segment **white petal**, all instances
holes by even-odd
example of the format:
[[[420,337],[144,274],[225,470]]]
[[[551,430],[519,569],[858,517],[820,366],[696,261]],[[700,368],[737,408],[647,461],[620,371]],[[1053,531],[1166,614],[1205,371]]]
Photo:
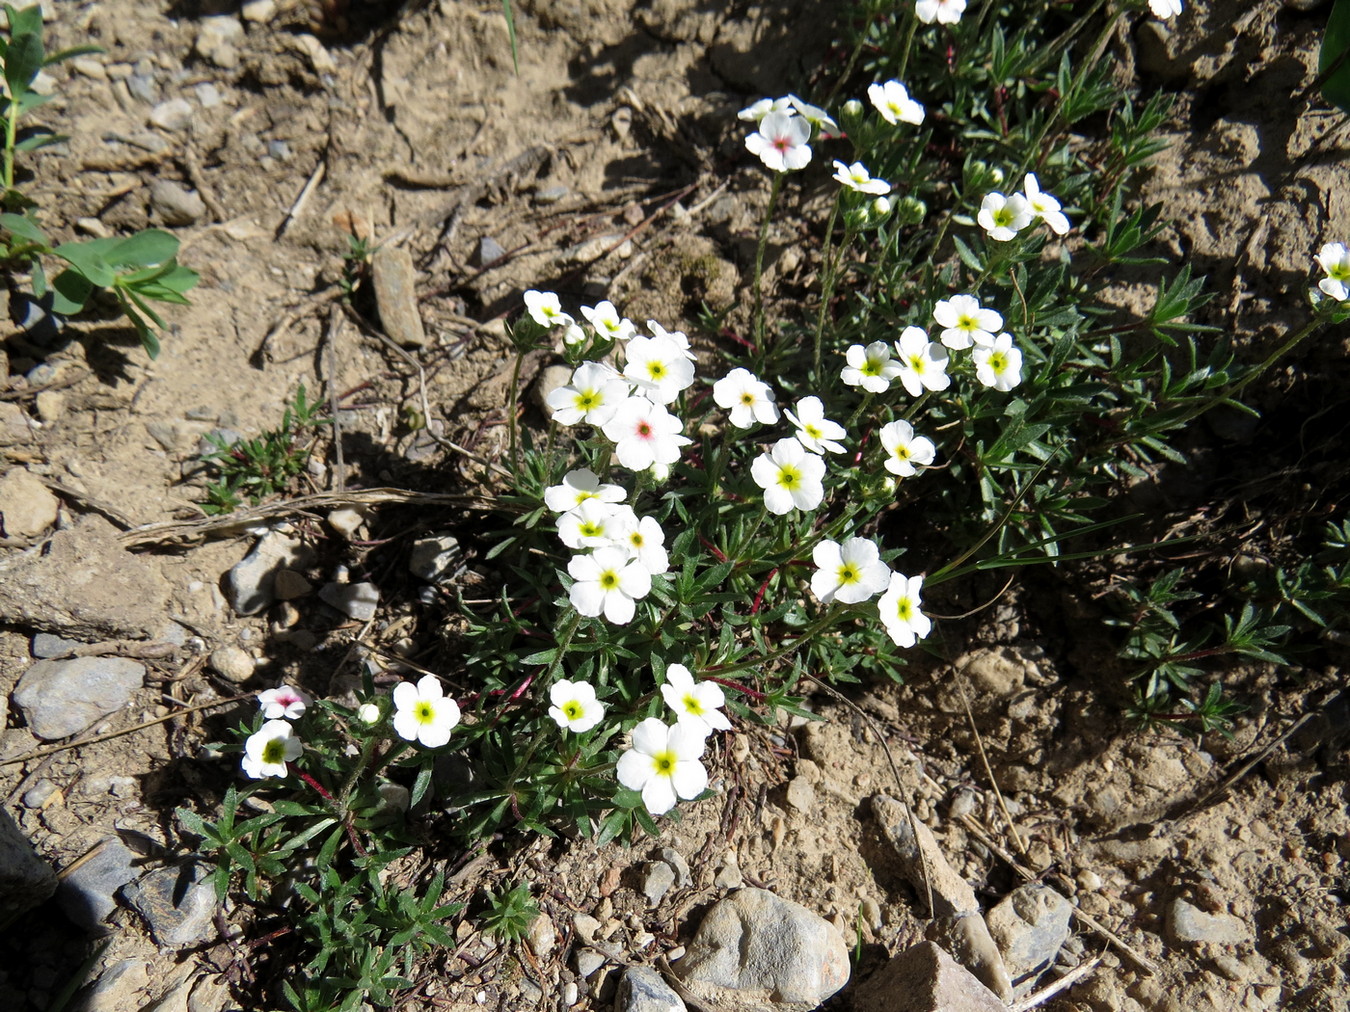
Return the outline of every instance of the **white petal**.
[[[705,790],[708,784],[708,774],[702,763],[695,760],[677,762],[670,780],[675,791],[681,798],[690,799],[695,798]]]

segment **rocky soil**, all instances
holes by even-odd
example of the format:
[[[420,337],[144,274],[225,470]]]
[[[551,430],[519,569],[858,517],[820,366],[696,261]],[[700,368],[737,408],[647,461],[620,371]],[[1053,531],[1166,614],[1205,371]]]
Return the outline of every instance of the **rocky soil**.
[[[429,575],[474,583],[472,522],[452,503],[350,493],[385,487],[437,494],[462,491],[473,462],[501,452],[512,358],[501,323],[529,286],[615,301],[631,318],[690,324],[703,304],[735,321],[765,195],[762,174],[744,156],[734,112],[756,98],[797,89],[832,58],[829,3],[583,0],[517,1],[518,74],[499,3],[302,3],[260,0],[233,7],[101,0],[54,5],[51,33],[64,46],[93,40],[107,51],[57,68],[47,119],[71,141],[36,158],[30,193],[78,236],[166,226],[203,279],[152,362],[111,320],[15,330],[5,344],[8,380],[0,397],[0,688],[10,702],[0,748],[0,922],[23,910],[0,936],[0,1008],[41,1012],[74,976],[90,982],[68,1008],[207,1012],[264,1006],[251,976],[263,955],[235,933],[199,868],[184,860],[173,808],[218,794],[228,766],[201,751],[235,721],[231,700],[286,681],[337,694],[352,685],[354,643],[406,653],[438,649],[440,633],[418,622]],[[950,625],[936,652],[891,684],[812,701],[823,720],[727,734],[709,763],[720,797],[692,807],[664,839],[632,848],[537,840],[455,869],[463,896],[510,876],[532,881],[543,912],[524,949],[506,949],[462,923],[458,948],[428,964],[402,1008],[660,1007],[668,979],[643,968],[683,964],[680,998],[693,1007],[811,1009],[852,978],[829,1006],[879,1010],[916,979],[975,1003],[988,994],[921,942],[927,932],[993,989],[1018,998],[1086,963],[1089,970],[1042,1007],[1100,1012],[1348,1008],[1350,831],[1344,678],[1339,667],[1233,670],[1227,679],[1247,707],[1232,739],[1140,733],[1124,724],[1112,642],[1078,622],[1092,603],[1045,599],[1032,581],[977,618]],[[1177,222],[1162,248],[1218,283],[1212,318],[1260,348],[1298,320],[1312,250],[1350,234],[1342,117],[1309,94],[1326,5],[1196,0],[1172,28],[1133,20],[1114,42],[1122,71],[1141,89],[1176,93],[1165,152],[1144,193]],[[340,442],[325,432],[301,491],[318,496],[280,532],[200,522],[206,435],[252,435],[275,426],[299,386],[339,410]],[[1270,429],[1235,419],[1199,433],[1202,466],[1151,491],[1159,511],[1200,510],[1224,489],[1227,463],[1266,459]],[[407,252],[386,262],[379,303],[346,313],[338,284],[352,234]],[[1343,384],[1302,384],[1294,367],[1256,395],[1269,418],[1321,417],[1343,405]],[[787,292],[810,288],[816,270],[803,216],[785,213],[772,236],[770,282]],[[803,955],[766,968],[724,958],[742,924]],[[1343,377],[1346,334],[1307,351],[1305,372]],[[1329,510],[1316,477],[1278,490],[1298,508]],[[1232,500],[1259,519],[1271,505],[1260,488]],[[897,815],[885,794],[912,800],[915,822]],[[810,180],[793,200],[819,199]]]

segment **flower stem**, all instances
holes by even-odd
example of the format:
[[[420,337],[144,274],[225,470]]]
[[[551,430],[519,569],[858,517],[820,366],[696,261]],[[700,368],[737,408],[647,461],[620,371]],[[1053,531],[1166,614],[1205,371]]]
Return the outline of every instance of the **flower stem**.
[[[763,350],[765,329],[762,282],[763,264],[768,238],[768,233],[778,196],[782,186],[784,172],[775,172],[764,218],[762,223],[757,247],[754,278],[754,326],[755,342],[759,350]]]
[[[508,400],[509,448],[512,470],[517,475],[520,471],[520,463],[518,455],[518,390],[519,380],[525,354],[524,351],[517,351],[512,371]]]
[[[833,231],[843,199],[842,188],[833,206],[825,231],[825,244],[822,256],[823,270],[821,303],[819,309],[814,343],[813,368],[818,382],[820,378],[823,334],[829,307],[837,279],[837,265],[832,261],[833,249]]]

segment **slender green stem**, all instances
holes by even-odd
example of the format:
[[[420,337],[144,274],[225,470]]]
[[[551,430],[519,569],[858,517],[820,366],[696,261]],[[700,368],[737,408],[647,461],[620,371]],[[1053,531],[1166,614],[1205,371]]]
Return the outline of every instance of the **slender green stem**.
[[[930,398],[932,394],[931,390],[925,389],[918,399],[907,409],[901,417],[905,420],[911,420]]]
[[[823,333],[830,304],[837,279],[837,265],[832,261],[833,249],[833,232],[844,196],[841,189],[832,208],[825,231],[825,244],[822,256],[823,269],[821,302],[819,310],[814,343],[813,366],[815,375],[819,380],[820,376]]]
[[[515,474],[520,474],[520,463],[518,453],[518,390],[520,375],[525,354],[524,350],[518,350],[513,367],[508,398],[509,432],[509,448],[512,470]]]
[[[801,633],[798,637],[781,647],[762,656],[753,658],[723,666],[711,666],[708,670],[709,674],[713,674],[720,678],[738,671],[769,664],[792,653],[834,623],[843,613],[844,609],[840,607],[831,607]]]
[[[342,785],[335,799],[335,803],[339,813],[345,815],[350,797],[365,774],[374,773],[392,763],[408,746],[408,742],[401,740],[392,741],[387,752],[379,754],[380,739],[372,737],[366,741],[357,760],[347,778]]]
[[[765,328],[762,279],[764,257],[767,245],[769,229],[785,172],[775,172],[764,218],[762,223],[757,247],[754,278],[754,341],[762,354],[764,348],[764,334]]]
[[[871,391],[865,391],[864,396],[862,400],[854,411],[845,426],[846,430],[853,430],[859,419],[870,405],[875,396]]]
[[[728,560],[735,562],[740,562],[741,554],[747,547],[767,516],[767,507],[762,505],[757,517],[746,533],[740,540],[734,551],[728,554]]]
[[[913,48],[919,21],[912,6],[907,6],[908,16],[908,24],[904,41],[902,45],[901,54],[896,73],[896,79],[901,81],[902,83]]]

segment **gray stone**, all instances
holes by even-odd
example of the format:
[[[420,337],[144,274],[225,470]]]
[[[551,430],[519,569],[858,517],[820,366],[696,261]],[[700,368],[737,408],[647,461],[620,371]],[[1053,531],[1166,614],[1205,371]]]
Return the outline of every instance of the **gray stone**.
[[[231,682],[242,683],[252,677],[255,671],[255,664],[252,656],[238,646],[226,645],[213,650],[209,657],[209,664],[214,671]]]
[[[78,648],[87,645],[82,641],[64,638],[50,633],[36,633],[33,638],[31,646],[31,652],[34,657],[40,659],[48,659],[60,656],[66,656]]]
[[[108,656],[39,661],[30,666],[20,679],[13,696],[34,734],[46,740],[55,740],[81,732],[101,718],[125,706],[143,682],[146,667],[131,659]]]
[[[740,889],[744,883],[744,879],[734,852],[728,852],[716,870],[714,880],[715,888],[725,890]]]
[[[237,67],[240,61],[237,43],[242,41],[244,33],[242,23],[233,16],[225,15],[208,17],[201,19],[198,35],[195,43],[195,49],[199,54],[219,68],[228,70]]]
[[[681,888],[689,887],[692,883],[692,877],[690,868],[684,857],[673,847],[666,847],[661,849],[659,856],[662,861],[671,866],[676,876],[676,885]]]
[[[484,236],[480,238],[476,254],[477,266],[486,267],[501,259],[507,255],[507,251],[502,247],[498,241],[489,236]]]
[[[680,997],[655,970],[647,967],[633,966],[625,970],[620,980],[616,994],[615,1007],[616,1012],[686,1012],[686,1005]]]
[[[199,195],[170,180],[160,179],[151,184],[149,195],[149,204],[151,212],[164,224],[170,226],[185,226],[195,224],[207,211],[206,205]]]
[[[409,569],[417,577],[431,584],[452,578],[463,570],[463,554],[457,538],[451,534],[441,534],[418,539],[413,544],[409,559]]]
[[[58,882],[56,874],[48,864],[40,858],[6,810],[0,808],[0,928],[5,927],[18,916],[40,905],[56,891]]]
[[[550,365],[540,371],[536,380],[530,389],[530,400],[534,408],[547,417],[552,413],[547,404],[547,399],[552,392],[570,383],[573,370],[565,365]]]
[[[144,1003],[139,994],[150,980],[147,962],[142,958],[128,957],[115,962],[102,971],[95,982],[82,992],[73,1007],[82,1012],[123,1012],[128,1009],[141,1009]]]
[[[1068,936],[1072,907],[1066,898],[1050,887],[1034,883],[1029,883],[1014,890],[990,911],[985,918],[990,934],[998,946],[1008,973],[1014,980],[1046,968],[1052,963]]]
[[[677,877],[675,871],[666,861],[654,861],[648,863],[645,868],[642,884],[642,892],[652,906],[658,905]]]
[[[1219,945],[1238,945],[1251,939],[1251,933],[1246,924],[1239,918],[1227,913],[1206,913],[1185,900],[1177,898],[1172,904],[1167,915],[1167,931],[1174,941],[1184,943],[1207,943]]]
[[[58,794],[59,788],[51,781],[45,778],[40,780],[24,793],[22,799],[24,806],[30,809],[41,809],[52,796]]]
[[[929,941],[911,947],[893,958],[881,969],[860,984],[853,992],[853,1009],[857,1012],[1008,1012],[1005,1003],[941,948]]]
[[[166,866],[150,872],[134,883],[125,887],[122,894],[131,907],[141,915],[158,943],[163,946],[182,946],[202,941],[211,936],[214,930],[212,922],[217,902],[209,871],[204,866],[194,865]]]
[[[569,188],[563,185],[552,185],[537,190],[534,195],[534,202],[539,205],[545,206],[557,203],[569,194]]]
[[[90,857],[62,876],[57,893],[58,902],[68,918],[87,932],[101,934],[107,932],[103,921],[116,907],[115,894],[124,885],[134,879],[139,872],[135,866],[136,854],[115,838],[106,838]]]
[[[804,776],[796,776],[789,782],[786,792],[786,800],[788,807],[798,812],[807,813],[816,811],[816,790],[813,782]]]
[[[606,957],[600,952],[590,947],[580,947],[573,953],[573,963],[577,974],[584,978],[589,978],[606,963]]]
[[[56,523],[60,503],[54,494],[34,475],[26,468],[14,467],[0,479],[0,523],[6,536],[15,537],[26,537],[40,534]]]
[[[411,254],[407,249],[383,246],[375,250],[371,257],[372,280],[381,322],[387,336],[401,346],[423,347],[427,342],[416,299],[416,274]]]
[[[701,923],[685,955],[674,968],[689,993],[702,1003],[720,1006],[741,1002],[741,1008],[757,1007],[790,1010],[812,1010],[848,983],[850,968],[847,944],[836,928],[814,912],[762,889],[744,888],[713,905]]]
[[[120,544],[115,528],[100,516],[87,515],[69,528],[55,532],[44,553],[18,552],[0,561],[0,622],[94,642],[117,637],[152,638],[163,624],[169,586],[149,560],[126,551]]]
[[[361,622],[373,620],[377,612],[380,596],[378,588],[373,583],[364,582],[352,584],[329,583],[320,589],[319,598],[327,604],[351,618]]]
[[[276,5],[275,0],[248,0],[241,8],[241,14],[244,20],[259,24],[264,24],[271,20],[276,12]]]
[[[932,895],[934,923],[929,930],[955,957],[1002,999],[1012,997],[1011,980],[982,916],[972,888],[951,866],[927,826],[911,816],[906,805],[879,793],[872,798],[872,809],[884,835],[893,846],[900,860],[900,869],[921,898]]]
[[[546,959],[552,951],[556,943],[556,929],[550,916],[545,913],[541,913],[530,923],[527,934],[527,942],[532,953],[540,959]]]
[[[150,114],[149,121],[152,125],[170,132],[176,132],[186,129],[192,122],[194,115],[193,107],[187,100],[180,97],[167,100],[155,105]]]
[[[268,531],[257,543],[245,558],[230,569],[225,578],[225,593],[235,611],[241,615],[251,615],[263,610],[275,600],[274,585],[277,571],[284,568],[305,568],[312,561],[313,550],[301,542],[278,531]]]

